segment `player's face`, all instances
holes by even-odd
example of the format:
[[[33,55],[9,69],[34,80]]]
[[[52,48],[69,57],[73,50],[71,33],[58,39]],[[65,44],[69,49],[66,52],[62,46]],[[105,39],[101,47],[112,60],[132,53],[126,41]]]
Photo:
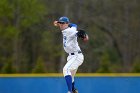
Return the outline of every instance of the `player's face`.
[[[61,30],[63,30],[67,28],[68,27],[68,23],[60,22],[59,21],[59,26]]]

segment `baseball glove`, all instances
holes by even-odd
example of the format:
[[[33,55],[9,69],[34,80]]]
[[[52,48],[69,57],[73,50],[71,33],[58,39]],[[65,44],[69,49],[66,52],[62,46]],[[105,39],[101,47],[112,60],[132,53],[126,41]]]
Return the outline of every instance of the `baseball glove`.
[[[84,30],[78,30],[77,36],[83,40],[84,41],[88,41],[89,37],[88,39],[88,36]]]
[[[86,35],[86,32],[83,30],[78,30],[77,37],[78,35],[78,37],[83,39]]]

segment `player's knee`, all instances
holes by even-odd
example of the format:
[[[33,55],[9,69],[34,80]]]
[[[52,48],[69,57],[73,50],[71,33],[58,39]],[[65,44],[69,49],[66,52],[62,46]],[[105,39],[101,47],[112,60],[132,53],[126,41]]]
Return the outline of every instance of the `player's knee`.
[[[67,72],[67,67],[66,69],[64,66],[63,71],[64,77]]]
[[[63,70],[63,74],[64,76],[69,75],[71,75],[70,70],[69,68],[64,67]]]

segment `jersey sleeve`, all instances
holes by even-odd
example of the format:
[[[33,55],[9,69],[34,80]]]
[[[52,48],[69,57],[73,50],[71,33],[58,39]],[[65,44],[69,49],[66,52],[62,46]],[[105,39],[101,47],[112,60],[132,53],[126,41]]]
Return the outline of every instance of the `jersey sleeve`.
[[[77,37],[77,33],[78,31],[74,28],[70,28],[69,31],[70,29],[68,37],[69,36],[71,38]]]
[[[67,35],[71,38],[73,38],[78,35],[76,34],[77,32],[77,25],[72,23],[70,23],[69,26],[70,27],[69,30],[69,35]]]
[[[72,23],[70,23],[69,26],[71,28],[75,28],[77,31],[77,25]]]

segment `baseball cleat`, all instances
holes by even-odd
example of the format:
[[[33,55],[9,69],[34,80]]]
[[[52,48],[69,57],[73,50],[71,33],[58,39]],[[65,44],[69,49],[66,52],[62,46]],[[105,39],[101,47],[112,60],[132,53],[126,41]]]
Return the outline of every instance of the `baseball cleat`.
[[[76,89],[74,89],[72,93],[78,93],[78,90]]]
[[[71,93],[69,90],[67,93]]]

